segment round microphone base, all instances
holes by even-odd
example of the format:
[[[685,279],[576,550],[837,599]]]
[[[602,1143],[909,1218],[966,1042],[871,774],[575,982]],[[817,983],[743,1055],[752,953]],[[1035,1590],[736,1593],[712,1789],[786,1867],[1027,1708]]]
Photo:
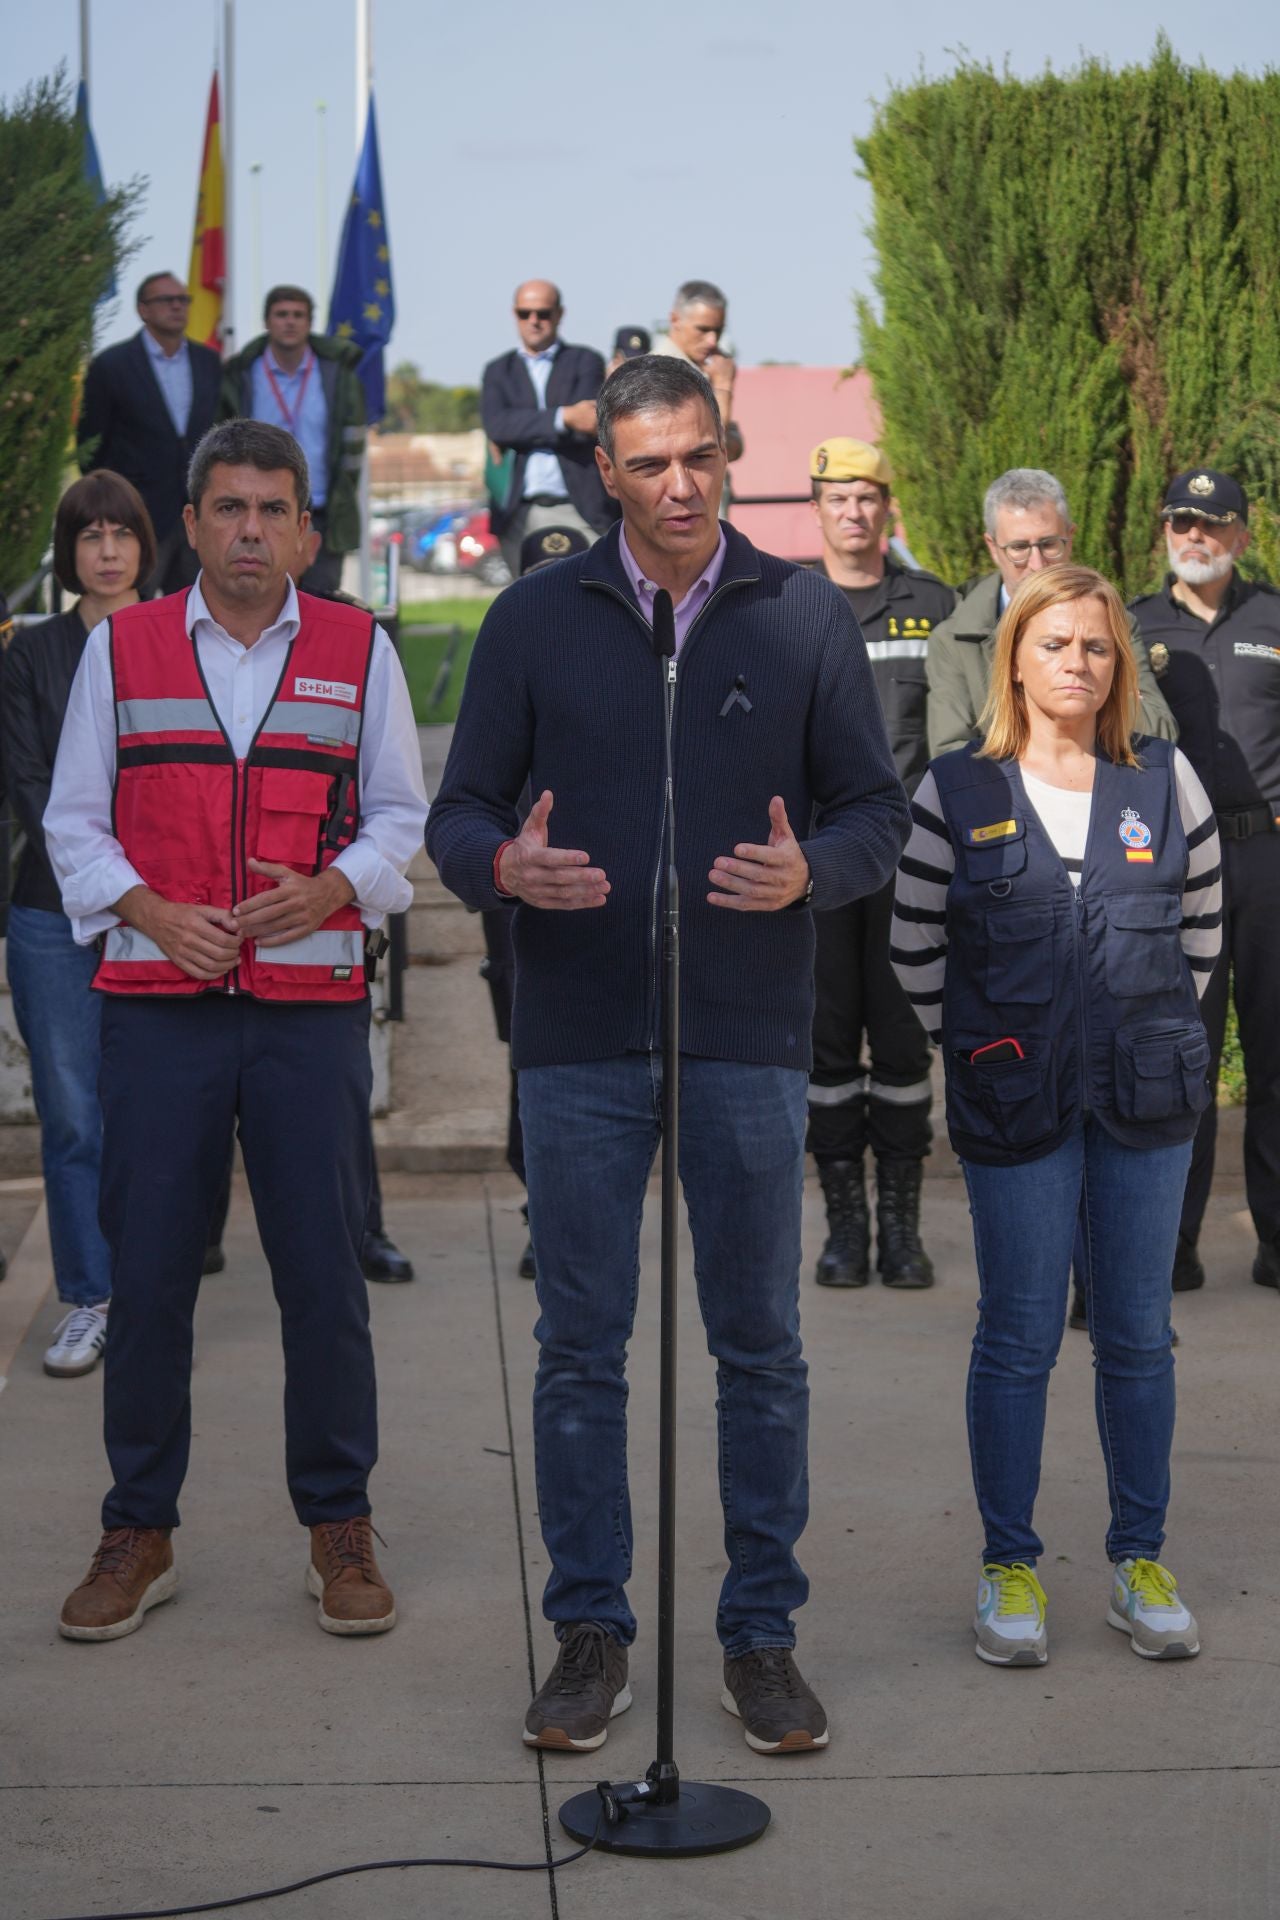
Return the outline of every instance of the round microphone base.
[[[763,1834],[771,1819],[770,1808],[758,1798],[730,1787],[681,1780],[677,1799],[666,1805],[644,1803],[627,1807],[625,1817],[616,1824],[602,1827],[595,1851],[669,1858],[702,1856],[732,1850],[751,1843]],[[559,1809],[560,1824],[571,1837],[584,1844],[591,1840],[599,1821],[601,1801],[597,1791],[589,1790],[573,1796]]]

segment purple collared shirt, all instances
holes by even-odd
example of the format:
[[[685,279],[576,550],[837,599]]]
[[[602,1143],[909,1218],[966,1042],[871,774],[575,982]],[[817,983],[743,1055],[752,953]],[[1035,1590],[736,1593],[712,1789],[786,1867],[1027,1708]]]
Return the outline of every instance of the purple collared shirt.
[[[677,658],[690,626],[717,586],[725,558],[726,542],[724,530],[721,525],[717,546],[702,574],[674,608],[674,620]],[[624,528],[620,532],[620,555],[641,612],[652,627],[653,604],[658,585],[644,576],[629,546]]]

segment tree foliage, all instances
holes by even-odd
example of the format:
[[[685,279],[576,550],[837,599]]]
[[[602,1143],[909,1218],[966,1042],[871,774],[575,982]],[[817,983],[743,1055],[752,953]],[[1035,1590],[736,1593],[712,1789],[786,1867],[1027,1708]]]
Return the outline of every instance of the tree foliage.
[[[12,102],[0,102],[0,259],[6,263],[0,282],[0,586],[11,591],[39,565],[61,490],[79,374],[91,349],[94,303],[124,257],[123,229],[137,192],[131,187],[110,192],[100,204],[84,177],[82,143],[64,73],[34,83]]]
[[[386,391],[387,411],[383,423],[384,431],[431,433],[465,432],[481,426],[479,390],[465,386],[449,387],[425,380],[415,363],[405,361],[396,366],[388,378]]]
[[[857,151],[873,191],[879,309],[859,301],[864,356],[885,420],[884,438],[914,550],[925,564],[957,582],[990,566],[981,543],[979,504],[990,479],[1011,466],[1047,467],[1064,482],[1078,529],[1076,556],[1106,572],[1131,595],[1160,576],[1158,506],[1170,476],[1197,462],[1235,472],[1250,492],[1254,567],[1271,573],[1280,551],[1280,73],[1225,76],[1181,63],[1161,36],[1149,65],[1114,71],[1092,58],[1072,73],[1022,81],[966,61],[945,81],[921,80],[889,96]]]

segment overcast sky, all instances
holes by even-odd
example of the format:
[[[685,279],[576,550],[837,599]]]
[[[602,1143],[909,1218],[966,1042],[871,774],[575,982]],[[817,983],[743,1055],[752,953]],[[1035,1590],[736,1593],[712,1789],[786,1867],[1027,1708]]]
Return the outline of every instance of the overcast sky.
[[[658,321],[682,278],[712,278],[730,294],[730,330],[741,359],[844,365],[858,353],[851,294],[869,278],[869,192],[856,175],[852,144],[892,85],[950,70],[956,46],[1024,75],[1073,64],[1082,49],[1119,64],[1148,59],[1161,26],[1181,56],[1223,68],[1280,65],[1280,10],[1272,0],[1243,0],[1223,11],[1194,0],[1167,0],[1159,12],[1093,0],[1071,7],[956,7],[951,0],[901,0],[887,7],[827,0],[730,0],[720,7],[647,0],[634,7],[568,0],[540,8],[497,0],[373,0],[375,82],[398,318],[390,359],[414,359],[429,379],[472,384],[485,360],[514,342],[509,297],[518,279],[546,275],[565,289],[566,337],[606,347],[617,326]],[[259,329],[254,289],[277,279],[314,288],[324,315],[355,154],[355,0],[239,0],[234,100],[234,316],[241,343]],[[111,182],[146,177],[127,285],[160,266],[186,273],[217,18],[216,0],[91,0],[91,107],[104,173]],[[7,96],[63,61],[79,75],[79,10],[76,0],[5,1],[3,84]],[[129,296],[100,320],[100,344],[129,334],[138,323]],[[249,167],[260,164],[261,262],[254,258]]]

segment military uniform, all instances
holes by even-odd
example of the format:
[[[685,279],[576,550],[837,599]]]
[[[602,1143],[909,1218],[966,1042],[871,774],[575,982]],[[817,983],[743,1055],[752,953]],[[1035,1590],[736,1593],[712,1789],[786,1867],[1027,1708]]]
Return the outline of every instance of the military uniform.
[[[894,884],[832,911],[816,914],[814,1065],[810,1080],[808,1144],[822,1179],[835,1241],[862,1241],[859,1195],[867,1146],[875,1157],[881,1203],[898,1182],[914,1234],[922,1163],[930,1148],[931,1052],[929,1042],[891,967],[890,940]],[[926,658],[931,630],[954,611],[956,594],[933,574],[886,559],[883,579],[870,589],[842,588],[862,629],[898,773],[911,794],[929,763],[926,732]],[[875,478],[887,465],[853,460],[867,471],[855,473],[836,455],[820,478]],[[833,1282],[830,1243],[817,1277]],[[839,1169],[856,1168],[852,1194]],[[832,440],[825,449],[844,449],[861,443]],[[886,1236],[882,1218],[881,1267],[883,1274]]]
[[[1163,692],[1179,726],[1179,742],[1214,804],[1222,845],[1224,897],[1222,951],[1201,1006],[1212,1049],[1211,1081],[1217,1080],[1232,978],[1248,1089],[1244,1149],[1246,1194],[1260,1245],[1254,1278],[1274,1286],[1280,1267],[1280,971],[1275,962],[1276,930],[1280,922],[1280,594],[1270,586],[1246,581],[1236,571],[1218,612],[1208,624],[1177,598],[1173,573],[1158,592],[1135,599],[1131,607]],[[1201,1119],[1180,1222],[1184,1265],[1195,1246],[1212,1183],[1217,1107],[1211,1104]],[[1200,470],[1171,485],[1164,515],[1181,483],[1175,507],[1217,522],[1244,510],[1244,496],[1230,478]],[[1196,1263],[1187,1285],[1202,1278]]]

